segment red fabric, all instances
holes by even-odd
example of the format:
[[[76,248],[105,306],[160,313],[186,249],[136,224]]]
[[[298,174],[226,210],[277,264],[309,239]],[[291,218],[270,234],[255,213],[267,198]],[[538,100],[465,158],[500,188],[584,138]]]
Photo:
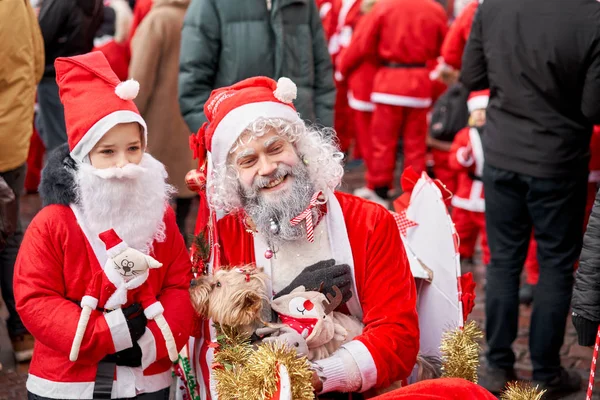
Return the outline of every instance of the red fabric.
[[[133,100],[124,100],[116,95],[115,88],[121,82],[112,70],[104,55],[100,52],[92,52],[83,55],[65,58],[61,57],[55,61],[56,77],[61,101],[64,106],[65,120],[70,151],[75,147],[94,124],[104,117],[116,111],[129,111],[140,114]],[[85,107],[80,106],[85,103]]]
[[[117,288],[109,279],[102,269],[95,272],[93,277],[85,292],[85,296],[90,296],[98,300],[98,307],[103,308],[110,297],[116,292]],[[137,288],[133,289],[127,291],[127,304],[140,303],[143,309],[145,309],[158,301],[150,281],[149,277],[142,285]],[[155,272],[150,272],[151,277]]]
[[[475,305],[476,293],[475,291],[476,285],[474,281],[472,271],[464,274],[459,277],[460,282],[461,296],[460,300],[462,304],[463,319],[463,323],[466,323],[468,317]]]
[[[535,241],[533,233],[531,238],[527,255],[525,262],[526,280],[527,284],[536,285],[539,279],[539,265],[537,259],[537,242]]]
[[[468,150],[473,148],[470,138],[470,132],[471,128],[467,127],[458,132],[454,139],[448,158],[448,166],[457,173],[457,183],[454,198],[459,198],[476,208],[476,203],[481,202],[484,198],[484,194],[481,181],[474,181],[469,175],[469,173],[475,173],[477,165],[485,160],[478,160],[473,151]],[[461,164],[459,160],[464,154],[469,154],[474,161],[472,165],[467,167]],[[453,205],[457,206],[455,200],[453,198]],[[485,211],[482,209],[477,211]]]
[[[98,362],[106,355],[115,351],[110,331],[103,314],[97,311],[92,312],[81,348],[78,363],[69,362],[69,354],[81,311],[79,304],[94,273],[102,269],[72,210],[68,206],[52,205],[44,208],[36,215],[26,231],[16,263],[14,280],[16,307],[26,327],[36,339],[35,351],[29,370],[32,375],[56,382],[94,382]],[[189,283],[192,277],[189,256],[175,220],[175,214],[169,207],[164,217],[166,240],[161,243],[155,242],[152,255],[164,266],[151,272],[147,282],[155,291],[165,310],[164,316],[170,326],[179,350],[187,341],[194,311],[189,300]],[[147,326],[151,331],[156,342],[157,361],[144,371],[144,375],[151,375],[170,370],[172,364],[168,357],[166,344],[155,321],[149,321]]]
[[[99,237],[105,245],[107,251],[111,249],[119,244],[123,242],[122,240],[113,229],[111,229],[106,231],[99,234]]]
[[[424,64],[439,57],[442,42],[447,30],[447,16],[442,6],[432,0],[388,0],[377,3],[365,19],[365,23],[361,23],[355,30],[350,48],[355,47],[361,61],[366,59],[405,64]],[[374,81],[373,92],[431,99],[432,87],[428,68],[391,68],[382,66],[378,71]],[[342,73],[350,66],[342,67]]]
[[[433,170],[436,179],[439,179],[446,187],[453,195],[456,191],[457,183],[457,175],[455,171],[450,168],[449,163],[449,156],[450,152],[432,148],[430,151],[432,155],[434,163]]]
[[[27,161],[27,171],[25,181],[25,188],[27,193],[37,193],[41,177],[41,172],[43,165],[43,160],[45,152],[44,144],[34,126],[33,127],[33,133],[30,140],[30,146]]]
[[[410,166],[419,174],[425,170],[426,142],[427,128],[427,109],[403,107],[380,104],[376,104],[371,121],[370,137],[371,141],[371,162],[367,170],[366,179],[368,188],[385,187],[392,187],[396,162],[397,145],[399,137],[403,137],[404,157],[404,167]]]
[[[365,326],[362,334],[356,338],[365,345],[373,357],[377,370],[377,387],[387,387],[393,382],[405,378],[411,373],[414,366],[419,345],[419,333],[416,309],[416,290],[409,266],[393,216],[384,208],[373,203],[344,193],[335,193],[343,212],[353,257],[357,294],[363,310],[363,322]],[[221,242],[225,263],[231,265],[244,265],[255,261],[253,238],[237,215],[228,215],[219,221],[218,228],[223,241]]]
[[[333,6],[331,23],[332,33],[329,44],[329,49],[334,65],[336,64],[339,55],[348,47],[355,28],[362,16],[361,9],[361,0],[336,0],[332,2]]]
[[[473,256],[477,238],[481,236],[481,245],[483,256],[483,261],[484,265],[488,265],[490,261],[490,252],[487,243],[487,237],[485,227],[485,214],[482,212],[474,212],[455,207],[452,211],[452,217],[458,236],[460,240],[459,251],[461,258],[472,258]]]
[[[316,0],[317,6],[325,35],[327,40],[329,41],[334,33],[336,28],[337,14],[341,5],[341,0]]]
[[[348,106],[347,88],[346,84],[341,82],[336,81],[336,99],[334,107],[334,128],[337,134],[337,137],[339,141],[340,150],[343,152],[347,152],[356,136],[356,128],[352,116],[354,111]]]
[[[368,169],[372,158],[370,139],[370,125],[372,117],[372,112],[367,112],[352,110],[353,116],[353,120],[355,124],[356,134],[356,150],[360,158],[362,158]]]
[[[441,55],[446,63],[456,69],[460,70],[462,65],[462,58],[465,46],[469,37],[472,23],[479,2],[476,0],[467,5],[451,25],[445,38],[441,50]]]
[[[444,400],[494,400],[497,398],[482,387],[463,379],[457,378],[441,378],[437,379],[425,380],[373,398],[373,400]]]
[[[119,43],[115,42],[114,39],[102,45],[93,49],[92,51],[99,51],[104,54],[111,68],[120,80],[123,81],[127,80],[128,76],[129,60],[129,42]]]

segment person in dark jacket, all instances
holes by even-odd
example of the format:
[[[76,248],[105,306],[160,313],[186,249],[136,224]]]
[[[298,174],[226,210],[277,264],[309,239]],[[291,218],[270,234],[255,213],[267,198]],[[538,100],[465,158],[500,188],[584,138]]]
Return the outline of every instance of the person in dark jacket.
[[[318,10],[314,0],[291,1],[287,0],[193,0],[188,8],[182,33],[179,82],[179,100],[181,111],[191,132],[196,132],[206,120],[203,112],[204,104],[213,89],[227,86],[249,77],[266,76],[275,79],[286,76],[298,85],[298,94],[293,104],[303,119],[329,127],[333,126],[333,110],[335,95],[332,66]]]
[[[486,0],[478,7],[463,58],[460,81],[471,90],[491,89],[486,128],[482,138],[486,163],[483,174],[488,239],[491,252],[491,262],[487,270],[486,305],[486,327],[488,371],[481,383],[496,394],[508,380],[514,379],[515,356],[511,346],[517,335],[519,303],[518,295],[520,275],[527,253],[532,227],[537,245],[540,276],[535,293],[529,340],[534,383],[547,390],[546,399],[579,389],[581,379],[577,373],[561,368],[559,352],[563,342],[573,283],[573,268],[581,248],[592,125],[600,121],[600,2],[585,0]]]
[[[572,300],[572,322],[576,329],[578,336],[578,343],[582,346],[594,346],[597,333],[600,322],[600,192],[597,192],[595,201],[585,234],[583,240],[583,246],[580,258],[579,267],[576,274]]]
[[[102,0],[43,0],[38,18],[44,42],[45,54],[45,68],[43,77],[38,87],[38,101],[40,109],[36,123],[47,151],[49,152],[67,141],[63,107],[59,100],[58,87],[55,81],[54,61],[59,57],[67,57],[83,54],[92,50],[94,43],[95,34],[102,22],[104,10]]]

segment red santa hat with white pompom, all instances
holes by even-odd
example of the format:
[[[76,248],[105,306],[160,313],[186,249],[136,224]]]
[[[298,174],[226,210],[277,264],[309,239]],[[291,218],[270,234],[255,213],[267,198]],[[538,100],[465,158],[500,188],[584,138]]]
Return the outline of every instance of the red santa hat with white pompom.
[[[482,109],[486,109],[489,101],[489,90],[485,89],[487,90],[475,91],[471,92],[468,99],[467,104],[469,112],[470,114],[475,110]]]
[[[108,257],[113,258],[117,256],[127,249],[128,247],[127,243],[123,241],[113,229],[110,229],[99,234],[99,236],[103,243],[105,244]]]
[[[143,128],[145,145],[146,141],[147,129],[146,124],[133,101],[139,92],[139,83],[133,79],[121,82],[111,68],[103,53],[97,51],[78,56],[57,58],[55,62],[56,77],[61,101],[64,106],[64,112],[70,153],[71,157],[81,163],[109,129],[120,123],[136,122]]]

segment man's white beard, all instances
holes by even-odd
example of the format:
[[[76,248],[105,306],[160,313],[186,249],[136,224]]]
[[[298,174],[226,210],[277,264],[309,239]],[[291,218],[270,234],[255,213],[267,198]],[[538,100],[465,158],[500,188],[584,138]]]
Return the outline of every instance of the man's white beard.
[[[251,187],[242,187],[238,180],[238,191],[244,211],[251,217],[259,233],[271,244],[297,240],[306,236],[305,224],[291,225],[290,221],[306,209],[315,191],[314,185],[310,178],[308,170],[304,164],[299,163],[293,167],[282,164],[270,175],[265,177],[256,177]],[[265,186],[271,181],[290,174],[294,179],[292,185],[283,192],[270,196],[261,194],[260,189]],[[270,232],[272,221],[279,225],[278,232]],[[313,220],[317,221],[318,211],[313,210]]]
[[[111,228],[131,247],[148,254],[152,249],[152,245],[155,240],[161,242],[165,240],[165,225],[163,219],[170,196],[174,192],[174,188],[166,183],[167,174],[164,165],[145,152],[139,165],[129,164],[121,168],[98,169],[86,163],[80,164],[75,176],[78,197],[77,202],[81,210],[85,225],[90,234],[97,235]]]

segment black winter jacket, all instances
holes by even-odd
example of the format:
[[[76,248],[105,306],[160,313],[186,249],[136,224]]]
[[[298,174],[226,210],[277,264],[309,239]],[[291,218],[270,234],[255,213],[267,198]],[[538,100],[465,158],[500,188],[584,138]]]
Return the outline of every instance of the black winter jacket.
[[[579,267],[576,273],[575,283],[572,300],[573,323],[577,331],[580,345],[585,346],[592,346],[595,342],[595,338],[600,322],[600,193],[598,191],[583,241],[583,246],[579,263]]]
[[[44,41],[45,53],[45,66],[44,77],[55,77],[54,62],[58,57],[68,57],[86,53],[92,50],[95,35],[103,20],[103,0],[44,0],[40,9],[39,22]]]
[[[540,178],[558,178],[576,176],[587,169],[589,158],[589,146],[593,124],[600,124],[600,2],[591,0],[486,0],[478,7],[464,54],[460,80],[471,90],[490,88],[490,99],[487,111],[486,134],[483,141],[486,163],[498,168]]]

